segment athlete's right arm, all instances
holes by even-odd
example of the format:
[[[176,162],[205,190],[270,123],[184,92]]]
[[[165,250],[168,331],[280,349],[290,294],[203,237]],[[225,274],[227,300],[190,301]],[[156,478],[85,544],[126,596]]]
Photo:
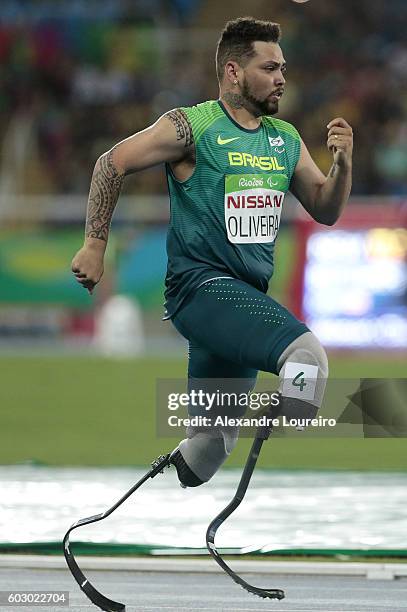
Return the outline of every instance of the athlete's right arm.
[[[122,184],[125,176],[161,163],[180,161],[190,155],[193,144],[192,127],[183,109],[174,109],[162,116],[156,123],[142,131],[135,134],[117,144],[98,159],[95,165],[91,181],[88,201],[84,244],[72,260],[72,270],[78,282],[91,293],[103,274],[103,262],[112,216],[121,191]]]

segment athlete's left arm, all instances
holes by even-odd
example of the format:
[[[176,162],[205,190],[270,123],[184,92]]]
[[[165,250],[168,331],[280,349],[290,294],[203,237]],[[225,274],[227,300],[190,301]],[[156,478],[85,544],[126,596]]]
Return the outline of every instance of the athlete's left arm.
[[[327,176],[324,176],[313,160],[302,139],[300,155],[290,186],[290,190],[308,212],[317,222],[328,225],[333,225],[339,218],[349,198],[352,182],[352,164],[353,134],[351,126],[342,118],[336,118],[328,124],[327,148],[333,152],[333,164]]]

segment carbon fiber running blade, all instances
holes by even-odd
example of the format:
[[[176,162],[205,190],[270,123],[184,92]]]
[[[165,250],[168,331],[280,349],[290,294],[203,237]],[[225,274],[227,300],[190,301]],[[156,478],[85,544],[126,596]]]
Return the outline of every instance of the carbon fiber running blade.
[[[228,575],[240,586],[250,593],[259,597],[266,599],[276,599],[280,600],[285,598],[285,594],[283,590],[274,588],[264,588],[251,585],[233,571],[222,558],[215,545],[213,539],[216,532],[212,527],[213,522],[217,520],[215,519],[208,528],[207,535],[207,547],[213,558]]]
[[[162,455],[152,462],[152,468],[123,496],[110,508],[106,511],[96,515],[81,519],[72,525],[66,533],[63,540],[63,551],[68,566],[73,576],[80,588],[93,603],[102,610],[106,612],[124,612],[126,608],[124,604],[117,602],[106,597],[95,588],[88,580],[79,567],[70,549],[69,534],[78,527],[100,521],[106,518],[126,500],[135,491],[145,482],[150,478],[154,478],[158,473],[162,473],[164,468],[170,464],[170,453],[166,455]]]
[[[208,527],[206,535],[206,542],[208,550],[213,558],[228,575],[238,584],[247,591],[262,598],[275,599],[282,600],[285,596],[284,590],[271,588],[272,589],[253,586],[248,583],[231,569],[222,558],[217,549],[215,543],[215,536],[218,529],[240,504],[243,499],[246,492],[261,449],[263,443],[269,436],[271,432],[270,428],[258,428],[244,468],[243,473],[236,492],[232,500],[212,521]]]
[[[80,588],[95,605],[106,612],[125,612],[125,605],[119,602],[114,601],[106,597],[97,590],[88,580],[80,569],[73,556],[70,549],[69,537],[70,529],[64,537],[63,545],[64,553],[67,564]]]

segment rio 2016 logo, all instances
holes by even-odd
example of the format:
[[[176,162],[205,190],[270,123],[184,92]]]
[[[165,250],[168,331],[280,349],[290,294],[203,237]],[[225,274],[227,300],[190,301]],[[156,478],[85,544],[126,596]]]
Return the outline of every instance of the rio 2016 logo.
[[[239,187],[263,187],[263,179],[261,178],[254,178],[250,179],[242,178],[239,181]]]

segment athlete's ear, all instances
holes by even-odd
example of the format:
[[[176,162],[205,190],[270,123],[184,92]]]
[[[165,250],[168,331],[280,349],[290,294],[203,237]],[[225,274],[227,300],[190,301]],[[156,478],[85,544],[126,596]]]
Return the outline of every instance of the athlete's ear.
[[[235,85],[239,82],[238,73],[240,68],[237,62],[232,61],[228,61],[225,66],[225,80],[227,84]]]

